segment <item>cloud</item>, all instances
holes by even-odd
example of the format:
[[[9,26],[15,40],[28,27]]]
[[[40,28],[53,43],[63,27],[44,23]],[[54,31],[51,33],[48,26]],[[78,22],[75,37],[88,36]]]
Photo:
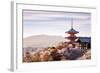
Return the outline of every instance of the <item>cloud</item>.
[[[72,12],[55,12],[41,11],[24,11],[23,14],[23,20],[26,21],[38,21],[36,22],[40,21],[38,22],[42,21],[40,22],[47,21],[67,21],[73,18],[75,20],[87,20],[88,19],[89,20],[91,18],[89,13],[78,13],[74,12],[76,13]]]

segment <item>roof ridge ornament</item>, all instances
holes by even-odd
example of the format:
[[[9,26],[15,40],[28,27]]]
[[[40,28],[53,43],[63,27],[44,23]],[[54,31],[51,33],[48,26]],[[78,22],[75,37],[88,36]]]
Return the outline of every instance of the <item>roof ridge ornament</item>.
[[[71,29],[73,29],[73,17],[71,20]]]
[[[71,20],[71,29],[70,30],[65,32],[66,33],[75,33],[75,34],[80,32],[76,31],[73,27],[73,18],[69,19]]]

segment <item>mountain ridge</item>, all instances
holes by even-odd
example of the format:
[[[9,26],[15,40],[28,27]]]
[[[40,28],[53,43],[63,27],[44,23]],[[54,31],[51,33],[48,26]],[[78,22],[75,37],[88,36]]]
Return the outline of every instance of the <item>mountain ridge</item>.
[[[23,46],[26,47],[36,47],[34,48],[39,47],[47,47],[54,46],[61,42],[64,42],[65,40],[65,38],[61,36],[49,35],[33,35],[35,36],[30,36],[26,38],[23,39]]]

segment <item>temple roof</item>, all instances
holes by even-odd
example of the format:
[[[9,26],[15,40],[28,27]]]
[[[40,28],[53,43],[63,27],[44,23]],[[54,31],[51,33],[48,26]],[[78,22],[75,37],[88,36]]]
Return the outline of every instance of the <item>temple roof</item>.
[[[91,38],[89,37],[78,37],[80,42],[86,43],[90,43],[91,42]]]
[[[79,33],[79,32],[72,28],[70,30],[65,32],[66,33]]]

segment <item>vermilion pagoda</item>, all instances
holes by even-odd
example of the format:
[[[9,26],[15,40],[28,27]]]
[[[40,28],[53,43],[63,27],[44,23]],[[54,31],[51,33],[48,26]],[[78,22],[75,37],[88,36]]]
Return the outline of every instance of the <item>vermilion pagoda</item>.
[[[71,29],[70,30],[65,32],[66,33],[70,35],[68,37],[64,37],[66,38],[70,41],[67,43],[72,43],[72,44],[76,42],[75,40],[77,39],[76,34],[79,33],[79,32],[74,29],[73,26],[73,19],[71,19]]]

